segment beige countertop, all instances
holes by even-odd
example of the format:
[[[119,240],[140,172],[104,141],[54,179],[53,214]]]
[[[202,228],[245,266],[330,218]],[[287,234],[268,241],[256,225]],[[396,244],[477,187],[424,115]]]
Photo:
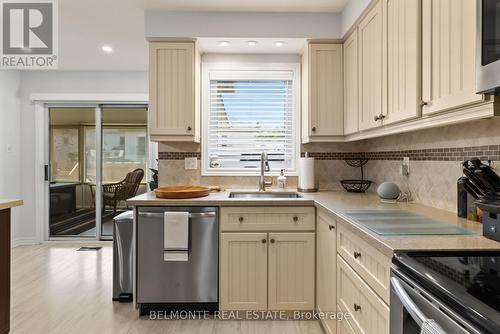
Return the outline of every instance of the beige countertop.
[[[243,191],[232,189],[219,193],[213,193],[205,197],[194,199],[175,200],[165,199],[157,199],[153,192],[140,195],[127,201],[128,205],[141,206],[163,205],[212,206],[260,206],[315,205],[318,209],[327,211],[334,216],[339,223],[354,232],[386,255],[391,256],[394,251],[399,250],[500,250],[500,243],[483,237],[482,232],[482,224],[457,217],[455,213],[442,210],[414,203],[398,203],[394,204],[382,203],[374,193],[362,194],[348,193],[341,191],[322,191],[315,193],[302,193],[303,198],[293,199],[256,199],[228,198],[230,191]],[[414,236],[385,236],[379,235],[363,226],[356,223],[344,214],[349,210],[369,210],[371,209],[400,210],[406,210],[422,214],[437,220],[443,221],[454,225],[476,231],[478,235]]]
[[[0,210],[10,209],[11,208],[23,205],[23,201],[18,199],[1,199],[0,197]]]

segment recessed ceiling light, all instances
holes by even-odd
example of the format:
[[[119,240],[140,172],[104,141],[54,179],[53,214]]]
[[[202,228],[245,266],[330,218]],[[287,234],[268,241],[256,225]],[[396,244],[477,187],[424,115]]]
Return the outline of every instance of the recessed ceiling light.
[[[281,41],[276,41],[275,44],[276,47],[280,47],[284,46],[285,42]]]
[[[226,47],[230,45],[230,42],[228,41],[219,41],[219,46]]]
[[[106,53],[111,53],[113,52],[113,48],[111,46],[107,45],[103,45],[102,47],[102,51]]]
[[[251,40],[247,42],[247,45],[250,46],[255,46],[259,43],[257,41]]]

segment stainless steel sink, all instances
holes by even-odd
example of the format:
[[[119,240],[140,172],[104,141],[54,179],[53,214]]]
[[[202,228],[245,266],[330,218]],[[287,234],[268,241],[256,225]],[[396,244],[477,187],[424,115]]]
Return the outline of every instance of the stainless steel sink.
[[[254,198],[258,199],[273,198],[271,199],[282,198],[286,199],[295,198],[301,198],[303,197],[299,194],[294,192],[232,192],[229,194],[229,198],[247,198],[249,199]]]

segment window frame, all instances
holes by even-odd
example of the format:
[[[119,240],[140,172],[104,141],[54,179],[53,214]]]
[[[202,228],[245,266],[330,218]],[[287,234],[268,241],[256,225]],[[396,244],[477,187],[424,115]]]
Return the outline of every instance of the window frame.
[[[201,176],[257,176],[261,174],[259,168],[250,170],[241,168],[223,169],[225,170],[211,169],[209,166],[209,158],[208,154],[209,148],[208,142],[209,136],[210,102],[209,103],[210,77],[211,71],[291,71],[293,75],[292,83],[293,87],[292,92],[292,140],[294,147],[292,154],[292,167],[285,170],[286,175],[294,176],[298,175],[297,167],[301,149],[300,127],[301,113],[300,91],[301,83],[300,63],[294,62],[281,62],[277,63],[261,62],[244,63],[238,62],[202,62],[202,98],[201,119],[202,123],[201,134]],[[280,169],[273,169],[265,175],[276,176],[280,174]]]

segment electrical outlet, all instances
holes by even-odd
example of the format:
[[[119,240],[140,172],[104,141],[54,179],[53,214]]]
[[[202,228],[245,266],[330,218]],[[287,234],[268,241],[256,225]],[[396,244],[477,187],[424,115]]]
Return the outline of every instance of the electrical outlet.
[[[198,169],[198,161],[196,157],[195,157],[184,158],[185,162],[185,170],[194,170]]]
[[[409,157],[404,157],[403,160],[401,167],[401,174],[404,176],[408,176],[410,173],[410,161]]]

